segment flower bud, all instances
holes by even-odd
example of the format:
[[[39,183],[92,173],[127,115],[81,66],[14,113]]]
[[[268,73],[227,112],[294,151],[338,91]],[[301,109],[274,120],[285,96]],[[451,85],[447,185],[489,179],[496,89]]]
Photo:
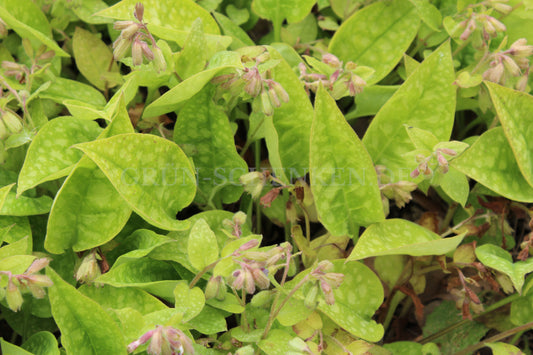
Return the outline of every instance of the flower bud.
[[[248,70],[242,77],[246,84],[244,88],[245,92],[249,94],[250,96],[254,97],[258,96],[261,92],[263,87],[263,83],[262,78],[259,72],[257,67],[253,67]]]
[[[101,270],[98,264],[95,252],[91,252],[84,257],[75,275],[75,277],[79,282],[84,283],[92,283],[95,279],[101,275]]]
[[[288,94],[283,87],[279,83],[275,82],[272,83],[272,88],[276,94],[281,100],[283,102],[287,103],[289,100],[289,96]]]
[[[271,207],[271,203],[276,199],[281,191],[281,190],[280,186],[279,188],[274,188],[272,189],[263,196],[260,200],[260,204],[264,207]]]
[[[511,75],[516,77],[521,75],[521,72],[519,67],[515,61],[508,56],[504,55],[503,58],[503,63],[505,68]]]
[[[505,32],[506,30],[506,26],[501,22],[495,18],[491,16],[486,16],[486,18],[491,25],[494,26],[495,30],[498,32]]]
[[[154,55],[152,51],[146,42],[141,42],[141,44],[142,52],[144,56],[148,61],[152,61],[154,59]]]
[[[165,59],[161,49],[159,47],[155,46],[154,45],[153,52],[153,64],[155,69],[158,73],[166,71],[167,67]]]
[[[116,30],[122,31],[123,30],[131,26],[131,25],[135,25],[135,22],[131,21],[132,20],[128,20],[126,21],[117,21],[113,24],[113,28]]]
[[[41,270],[47,266],[49,265],[50,259],[46,258],[38,258],[40,259],[35,259],[32,263],[24,273],[25,274],[33,274]]]
[[[142,3],[139,2],[135,4],[134,16],[138,21],[142,22],[143,20],[144,11],[144,7]]]
[[[127,40],[132,40],[135,35],[139,30],[139,25],[135,23],[133,23],[123,30],[122,31],[119,37],[120,38]]]
[[[495,3],[493,6],[493,8],[497,11],[501,13],[506,14],[510,13],[512,10],[512,6],[505,4],[499,3]]]
[[[519,91],[526,91],[528,82],[528,77],[527,72],[526,74],[520,77],[516,84],[516,89]]]
[[[225,299],[226,291],[224,280],[221,276],[212,276],[209,280],[206,286],[205,292],[205,298],[208,299],[216,298],[216,299],[221,301]]]
[[[510,50],[509,50],[512,55],[519,57],[528,57],[532,55],[533,53],[533,45],[527,45],[527,41],[525,38],[521,38],[516,41],[510,46]]]
[[[260,172],[251,172],[241,176],[239,179],[244,186],[245,191],[251,194],[252,198],[255,199],[260,195],[266,182],[266,178],[264,174]]]
[[[251,272],[255,283],[259,288],[263,290],[266,289],[270,286],[270,281],[267,275],[267,271],[266,269],[258,268],[253,268]]]
[[[335,68],[340,68],[342,64],[340,60],[334,55],[329,53],[327,53],[322,56],[322,62],[329,65],[330,67]]]
[[[132,56],[133,64],[134,66],[138,66],[142,64],[143,60],[142,51],[142,45],[140,40],[136,39],[133,43],[132,48]]]
[[[4,122],[6,129],[12,133],[19,133],[23,128],[21,120],[19,116],[15,114],[10,111],[5,111],[2,116],[2,121]]]
[[[483,79],[496,83],[500,83],[502,79],[504,74],[504,68],[505,70],[503,63],[499,62],[493,66],[493,63],[491,63],[491,68],[487,69],[483,74]]]
[[[298,213],[298,212],[295,205],[292,201],[288,200],[286,204],[286,219],[288,223],[295,224],[299,220]]]
[[[241,226],[245,224],[246,222],[247,216],[244,212],[240,211],[236,212],[238,213],[235,213],[232,219],[234,224]]]
[[[270,116],[273,115],[274,111],[272,104],[270,100],[269,93],[270,90],[265,90],[260,94],[262,107],[263,108],[263,112],[266,116]]]
[[[320,283],[320,287],[323,293],[325,298],[326,304],[331,305],[333,305],[335,302],[334,296],[332,288],[329,284],[328,282],[321,280]]]
[[[12,278],[9,278],[8,285],[6,291],[6,295],[5,295],[8,306],[13,312],[15,312],[19,311],[22,305],[23,301],[23,299],[21,293],[19,289],[15,283],[14,283]]]
[[[414,179],[415,178],[417,178],[420,174],[420,172],[418,168],[414,169],[410,174],[410,177]]]
[[[131,44],[131,40],[124,39],[120,37],[113,43],[113,49],[114,47],[113,53],[114,59],[118,61],[122,59],[126,54]]]
[[[259,240],[255,239],[252,239],[250,240],[239,247],[236,251],[236,252],[240,252],[248,250],[254,248],[259,245]]]

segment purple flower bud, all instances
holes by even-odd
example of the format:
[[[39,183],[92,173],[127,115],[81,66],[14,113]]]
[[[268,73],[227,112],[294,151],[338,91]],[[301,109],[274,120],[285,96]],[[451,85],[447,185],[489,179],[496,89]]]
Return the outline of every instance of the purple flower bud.
[[[126,20],[128,21],[117,21],[113,24],[113,28],[116,30],[122,31],[123,30],[131,26],[131,25],[135,25],[136,23],[130,20]]]
[[[491,65],[492,67],[486,70],[483,74],[483,79],[493,82],[497,83],[501,82],[502,79],[504,74],[504,66],[502,62],[499,62],[493,66],[492,62]]]
[[[279,98],[277,95],[276,91],[271,87],[267,92],[271,103],[272,103],[274,107],[280,107],[281,105],[281,103]]]
[[[254,248],[259,245],[259,240],[256,239],[252,239],[242,245],[237,249],[237,252],[245,251],[250,249]]]
[[[505,68],[511,75],[516,77],[521,75],[521,72],[519,67],[515,61],[508,56],[504,55],[503,56],[503,63]]]
[[[40,259],[35,259],[32,263],[24,273],[25,274],[33,274],[41,270],[47,266],[49,265],[50,259],[46,258],[38,258]]]
[[[141,42],[142,53],[148,61],[152,61],[154,59],[154,55],[152,51],[146,42]]]
[[[322,291],[324,294],[325,300],[328,305],[333,305],[335,302],[335,300],[332,288],[331,287],[328,282],[321,280],[320,283],[320,287]]]
[[[10,277],[8,283],[5,296],[8,306],[13,312],[15,312],[19,311],[22,305],[23,301],[23,299],[20,291],[17,285],[13,282],[13,278]]]
[[[418,168],[415,169],[410,173],[410,177],[413,178],[415,178],[419,176],[420,174],[420,172]]]
[[[289,96],[287,92],[285,90],[279,83],[275,82],[272,83],[272,88],[276,94],[281,100],[281,101],[286,103],[287,102],[289,101]]]
[[[456,156],[457,154],[457,152],[455,150],[447,148],[441,148],[440,151],[445,154],[451,156]]]
[[[335,68],[340,68],[340,67],[342,64],[340,60],[334,55],[329,53],[327,53],[322,56],[322,62],[329,65],[330,67]]]
[[[506,26],[501,22],[495,18],[491,16],[486,16],[486,18],[491,25],[494,26],[495,30],[498,32],[505,32],[506,30]]]
[[[254,277],[252,273],[248,268],[244,268],[243,270],[244,280],[244,287],[247,293],[251,294],[255,293],[255,288],[256,290]]]
[[[510,54],[511,54],[518,57],[528,57],[532,55],[533,53],[533,46],[531,45],[527,45],[527,41],[525,38],[521,38],[514,42],[510,47]]]
[[[260,74],[257,67],[253,67],[246,72],[242,77],[243,80],[245,80],[246,84],[244,88],[245,92],[249,94],[250,96],[254,97],[258,96],[261,92],[263,87],[263,82]]]
[[[143,20],[144,11],[144,7],[142,3],[139,2],[135,4],[134,16],[138,21],[142,22]]]
[[[270,285],[270,281],[268,277],[267,276],[267,269],[255,268],[253,269],[252,270],[252,274],[255,284],[261,289],[267,289]]]

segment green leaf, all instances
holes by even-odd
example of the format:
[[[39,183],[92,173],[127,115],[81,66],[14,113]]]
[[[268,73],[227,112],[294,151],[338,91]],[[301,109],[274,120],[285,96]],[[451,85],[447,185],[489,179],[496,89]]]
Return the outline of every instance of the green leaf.
[[[384,215],[378,183],[377,176],[371,159],[361,142],[351,127],[345,120],[334,100],[321,85],[316,95],[315,108],[315,117],[311,131],[310,158],[310,171],[311,187],[320,221],[335,236],[346,235],[357,237],[358,233],[358,225],[367,225],[384,220]]]
[[[356,10],[361,6],[364,0],[328,0],[329,4],[327,5],[331,5],[331,8],[336,15],[343,20],[349,17]]]
[[[122,334],[116,324],[98,303],[83,295],[72,286],[66,282],[52,269],[48,268],[47,274],[53,282],[53,286],[49,288],[49,296],[54,318],[61,332],[61,342],[67,353],[84,354],[126,354],[126,346],[123,342]]]
[[[143,117],[151,117],[158,116],[162,114],[177,110],[189,99],[197,93],[214,77],[220,72],[226,69],[233,68],[236,66],[223,66],[205,70],[188,78],[171,89],[146,107],[143,113]]]
[[[423,355],[422,348],[422,344],[417,343],[412,341],[398,341],[392,343],[384,344],[383,347],[391,352],[391,354],[398,355]]]
[[[501,195],[512,200],[524,202],[533,202],[533,188],[524,178],[516,161],[511,148],[506,138],[502,127],[497,127],[483,133],[472,145],[459,156],[449,163],[455,168],[488,188]]]
[[[442,16],[438,9],[427,0],[409,0],[415,6],[417,13],[420,18],[427,26],[433,30],[438,32],[441,26],[442,22]]]
[[[126,223],[131,213],[131,208],[122,198],[107,178],[89,158],[84,156],[69,175],[56,195],[48,221],[47,232],[44,246],[49,252],[58,254],[71,247],[76,251],[86,250],[103,244],[117,235]],[[134,132],[124,103],[120,99],[119,107],[112,121],[99,137],[99,139],[118,134]]]
[[[30,228],[28,217],[2,216],[0,216],[0,228],[9,228],[8,232],[4,237],[4,242],[12,243],[21,239],[27,236],[32,236],[31,227]]]
[[[98,24],[111,23],[114,22],[110,19],[94,15],[98,11],[106,9],[108,6],[104,1],[100,0],[83,0],[85,1],[70,4],[72,11],[84,22],[92,24]]]
[[[196,317],[192,319],[187,322],[188,326],[194,329],[203,334],[215,334],[221,332],[227,331],[227,327],[226,320],[222,312],[210,306],[205,306],[202,310]]]
[[[117,83],[107,81],[103,73],[113,72],[118,74],[118,67],[116,63],[113,59],[113,54],[107,45],[96,35],[77,26],[72,40],[73,52],[77,67],[84,77],[92,84],[100,90],[105,90],[114,87]]]
[[[185,31],[189,31],[194,21],[198,18],[202,20],[205,33],[214,34],[220,34],[219,29],[215,21],[206,10],[201,7],[191,0],[143,0],[144,10],[144,22],[160,27],[155,31],[151,30],[153,35],[160,37],[160,33],[164,31],[165,27],[176,30]],[[108,17],[123,20],[133,20],[132,12],[134,9],[137,0],[123,0],[113,6],[96,13],[97,16]]]
[[[17,346],[6,341],[2,338],[0,338],[0,349],[2,352],[2,354],[17,355],[31,355],[33,354]]]
[[[490,348],[491,348],[493,354],[504,355],[509,355],[524,354],[519,348],[513,345],[501,342],[495,342],[491,343],[484,343],[484,345]]]
[[[117,266],[113,266],[108,272],[97,278],[96,282],[116,287],[135,287],[140,288],[148,292],[172,302],[174,301],[174,290],[178,282],[177,280],[179,277],[174,268],[170,263],[163,261],[155,260],[148,258],[141,258],[128,261]]]
[[[433,255],[443,255],[455,249],[461,242],[464,237],[464,234],[449,238],[443,238],[427,229],[419,225],[409,221],[401,219],[390,219],[383,222],[372,225],[364,231],[347,260],[358,260],[373,256],[384,255],[410,255],[414,256]]]
[[[203,25],[201,19],[199,18],[193,22],[189,35],[177,60],[176,66],[176,70],[179,76],[184,79],[188,78],[204,69],[207,61],[208,60],[206,48],[207,44],[203,30]]]
[[[175,219],[176,213],[191,203],[194,197],[196,190],[194,171],[188,159],[176,144],[165,139],[155,136],[132,133],[118,135],[113,137],[77,145],[77,147],[89,156],[99,167],[111,182],[115,188],[133,210],[147,221],[157,227],[169,230],[185,229],[185,223]]]
[[[465,206],[470,192],[470,188],[468,180],[466,176],[455,168],[454,167],[450,167],[448,172],[442,176],[440,182],[440,186],[443,190],[453,201],[458,202],[461,206]]]
[[[52,99],[53,101],[61,104],[65,100],[74,100],[86,102],[98,108],[102,108],[106,105],[106,100],[102,94],[96,89],[84,83],[68,79],[57,77],[46,90],[45,90],[40,94],[40,98]]]
[[[183,280],[179,282],[174,290],[175,300],[175,309],[183,314],[182,322],[186,322],[196,317],[203,309],[205,305],[205,297],[203,291],[199,287],[189,288],[188,282]]]
[[[221,108],[212,101],[212,91],[207,88],[197,94],[187,102],[180,112],[174,128],[174,141],[182,147],[188,146],[194,152],[190,155],[193,159],[198,176],[198,193],[196,197],[197,202],[205,204],[213,201],[208,201],[209,197],[215,197],[215,193],[222,197],[224,203],[232,203],[238,200],[242,193],[243,189],[238,179],[249,170],[245,162],[236,151],[232,130],[227,117]]]
[[[138,229],[133,234],[126,238],[121,243],[121,245],[112,251],[121,253],[120,257],[113,263],[115,267],[129,260],[137,259],[150,254],[154,250],[161,246],[168,247],[167,243],[174,242],[171,238],[157,234],[151,230],[143,229]]]
[[[399,86],[386,86],[372,85],[365,88],[362,93],[355,96],[356,109],[353,113],[351,112],[346,115],[346,119],[356,118],[366,116],[372,116],[376,114],[387,101],[391,98],[394,93],[398,90]]]
[[[308,97],[298,77],[284,59],[274,48],[270,47],[269,52],[272,60],[280,60],[279,64],[271,70],[273,79],[279,83],[285,89],[289,96],[289,102],[282,104],[280,108],[275,108],[273,116],[269,117],[265,120],[266,140],[271,165],[276,175],[285,176],[285,180],[304,176],[309,170],[309,149],[310,133],[313,116],[313,109]]]
[[[218,259],[219,255],[219,249],[217,243],[216,237],[212,230],[204,219],[198,219],[191,229],[187,245],[187,249],[189,260],[192,266],[201,271],[208,265],[209,265]]]
[[[52,38],[51,28],[44,14],[35,3],[29,0],[2,0],[0,3],[0,16],[7,25],[11,28],[22,38],[32,39],[44,44],[59,56],[64,57],[69,57],[69,54],[62,50]]]
[[[450,51],[450,45],[448,41],[432,53],[415,71],[386,103],[374,118],[365,134],[362,141],[376,164],[387,166],[387,172],[393,182],[409,179],[409,174],[417,165],[416,161],[406,159],[403,155],[415,149],[404,127],[406,125],[429,131],[440,141],[445,141],[449,140],[454,121],[456,93],[453,84],[455,78]]]
[[[530,116],[533,112],[533,96],[523,92],[513,90],[490,82],[486,82],[489,92],[505,134],[513,151],[515,157],[521,172],[528,183],[533,187],[533,130],[531,126],[525,118]]]
[[[51,333],[47,331],[42,331],[34,334],[23,343],[22,348],[30,352],[35,355],[59,355],[58,343],[56,337]]]
[[[81,158],[83,153],[76,149],[70,148],[75,144],[93,140],[103,131],[96,122],[84,120],[69,116],[55,118],[43,126],[33,140],[28,149],[24,163],[19,175],[18,180],[17,194],[20,195],[25,191],[47,181],[55,180],[69,174],[73,167]]]
[[[406,0],[396,0],[391,2],[377,2],[358,11],[345,21],[331,39],[328,50],[345,62],[351,61],[359,65],[372,67],[375,71],[374,75],[368,80],[368,84],[376,83],[386,76],[400,60],[417,33],[419,22],[415,8]]]
[[[16,183],[11,183],[13,184],[10,184],[0,188],[0,210],[2,209],[6,199],[10,191],[15,184]]]
[[[530,258],[525,261],[518,261],[514,263],[509,252],[493,244],[485,244],[475,249],[476,256],[484,265],[501,272],[509,276],[516,290],[521,293],[525,275],[533,271],[533,258]]]
[[[17,197],[15,193],[11,191],[7,196],[1,209],[0,210],[0,215],[21,216],[25,216],[45,214],[49,212],[52,205],[52,199],[47,196],[43,196],[36,198],[30,198],[25,196],[21,196]]]
[[[32,254],[32,239],[28,236],[9,244],[5,245],[0,248],[0,260],[11,256],[18,255]]]
[[[123,287],[119,288],[106,285],[99,287],[84,285],[78,289],[81,293],[95,301],[105,309],[119,309],[128,307],[134,309],[144,315],[150,313],[168,308],[167,306],[157,298],[142,290],[131,287]]]
[[[304,18],[310,11],[312,7],[316,2],[316,0],[294,0],[290,1],[276,0],[254,0],[252,4],[252,8],[255,13],[261,17],[270,20],[274,23],[281,23],[285,18],[290,23],[298,22],[304,19]]]
[[[259,341],[258,345],[260,349],[264,351],[268,355],[286,355],[288,349],[290,349],[289,343],[295,336],[283,330],[279,329],[274,329],[269,332],[267,338]]]

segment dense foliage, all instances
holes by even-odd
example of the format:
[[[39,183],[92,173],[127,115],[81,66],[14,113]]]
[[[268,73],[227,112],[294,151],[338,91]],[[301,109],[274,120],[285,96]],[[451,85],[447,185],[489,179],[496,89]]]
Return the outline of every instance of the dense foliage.
[[[474,353],[531,354],[533,304],[533,112],[530,75],[533,35],[533,2],[513,0],[145,0],[142,4],[132,0],[0,0],[0,310],[0,346],[2,354],[262,354],[469,354]]]

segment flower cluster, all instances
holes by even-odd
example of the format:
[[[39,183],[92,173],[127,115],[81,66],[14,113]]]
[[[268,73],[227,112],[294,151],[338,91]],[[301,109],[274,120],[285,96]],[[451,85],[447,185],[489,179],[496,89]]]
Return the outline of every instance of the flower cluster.
[[[259,96],[262,110],[265,115],[271,116],[276,108],[289,101],[289,95],[281,85],[272,79],[272,75],[270,69],[262,70],[261,65],[270,61],[270,55],[266,52],[252,59],[245,56],[241,57],[243,62],[247,62],[251,60],[254,64],[241,70],[239,70],[235,73],[221,75],[214,78],[212,82],[216,84],[220,84],[221,88],[227,91],[233,96],[238,96],[242,91],[254,98]]]
[[[310,91],[316,92],[320,84],[327,88],[335,99],[339,99],[347,95],[354,96],[362,92],[367,83],[363,78],[356,73],[357,65],[351,61],[344,65],[337,57],[329,53],[322,55],[322,63],[326,65],[327,69],[321,71],[321,73],[308,73],[307,68],[304,63],[300,63],[298,67],[300,72],[300,80],[303,82],[308,95]]]
[[[161,49],[158,47],[154,38],[150,33],[146,25],[143,21],[144,7],[140,2],[135,5],[134,16],[138,22],[132,21],[116,21],[113,28],[122,32],[113,44],[114,54],[115,60],[121,60],[125,55],[131,46],[132,61],[134,66],[142,65],[143,57],[152,62],[156,71],[159,72],[166,70],[166,63]],[[151,49],[147,42],[147,39],[151,44]]]
[[[35,259],[34,261],[23,274],[14,275],[9,271],[0,271],[0,275],[6,275],[8,278],[8,283],[5,291],[5,295],[8,306],[12,311],[17,312],[21,307],[23,302],[22,291],[29,290],[35,298],[43,298],[45,295],[44,287],[49,287],[53,285],[53,283],[47,275],[36,274],[48,265],[50,260],[46,258]]]
[[[530,69],[529,57],[533,54],[533,46],[527,44],[527,40],[522,38],[514,42],[509,49],[501,52],[491,54],[489,67],[483,74],[483,79],[504,85],[510,77],[521,77],[516,84],[516,90],[525,91],[527,85]]]
[[[432,176],[433,172],[432,168],[430,166],[431,161],[436,158],[437,164],[437,168],[440,172],[444,174],[448,172],[449,168],[448,159],[444,155],[451,157],[458,155],[454,150],[446,148],[439,148],[429,156],[425,156],[421,154],[416,157],[417,163],[419,163],[416,169],[411,172],[410,177],[414,178],[418,177],[421,173],[428,177]]]
[[[129,344],[127,349],[129,353],[133,352],[141,345],[146,344],[150,339],[150,343],[146,351],[149,355],[172,355],[193,354],[195,353],[191,339],[182,331],[169,326],[164,326],[159,325],[154,329],[149,331],[144,334],[138,339]]]
[[[269,273],[274,272],[281,266],[276,264],[283,259],[287,259],[292,250],[292,246],[288,242],[267,251],[247,250],[241,253],[238,251],[234,253],[234,260],[241,267],[233,272],[230,278],[230,282],[233,288],[237,290],[243,289],[246,293],[251,294],[255,293],[257,287],[260,289],[267,289],[270,285],[270,281],[268,277]]]
[[[311,279],[316,280],[307,294],[304,302],[309,308],[314,308],[316,304],[316,299],[318,292],[319,287],[325,298],[326,304],[333,305],[335,301],[333,290],[339,288],[344,279],[344,274],[329,272],[329,271],[333,270],[334,266],[329,260],[323,260],[318,263],[316,268],[310,273]]]

